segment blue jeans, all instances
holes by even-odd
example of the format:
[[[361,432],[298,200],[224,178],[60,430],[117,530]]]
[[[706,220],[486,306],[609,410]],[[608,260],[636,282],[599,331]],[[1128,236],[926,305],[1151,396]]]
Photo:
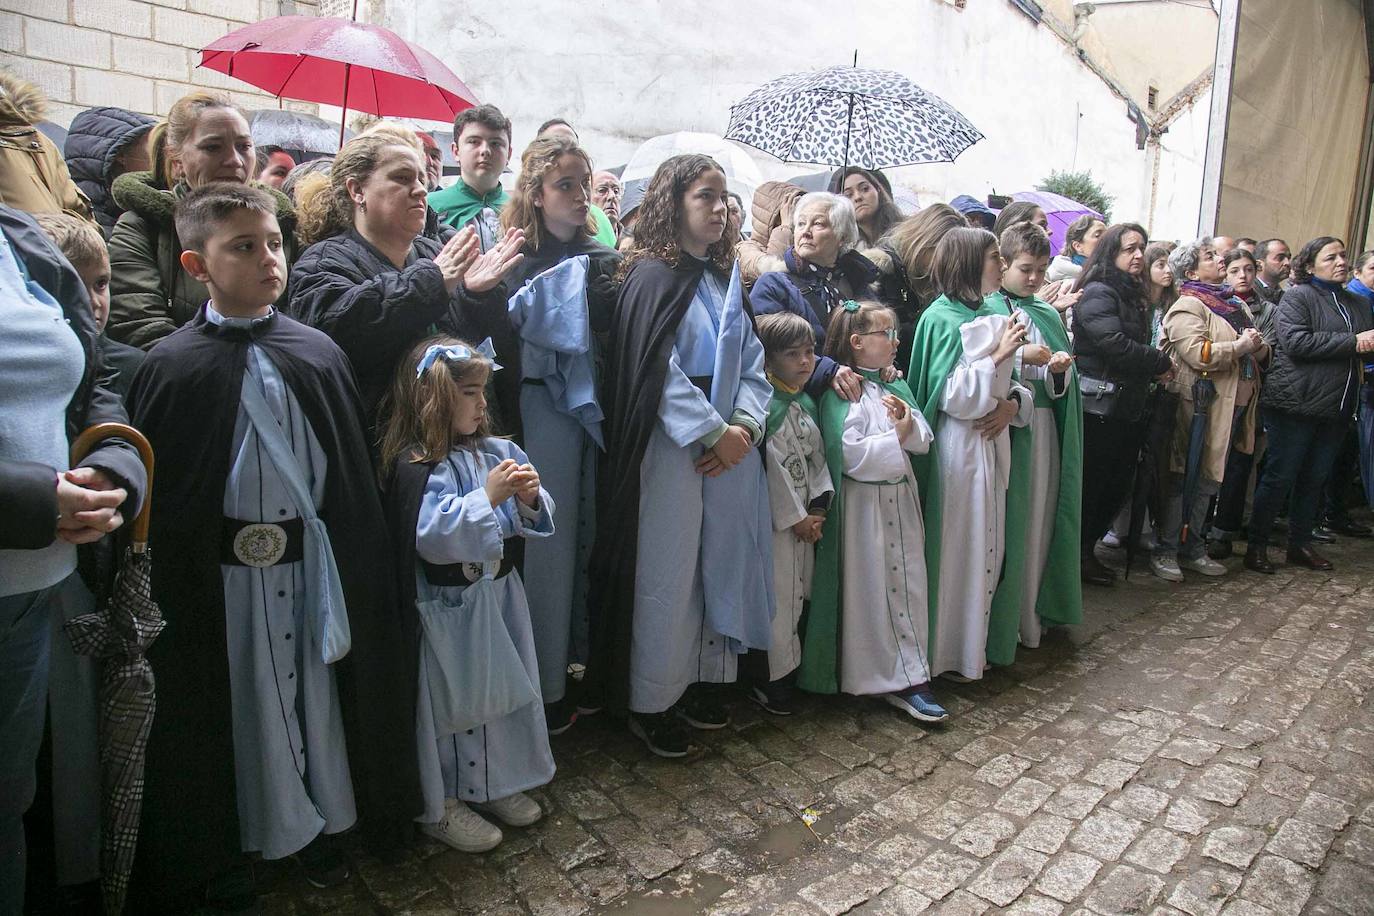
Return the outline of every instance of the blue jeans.
[[[23,910],[25,873],[25,843],[22,817],[31,804],[35,793],[35,763],[42,736],[47,695],[53,598],[57,587],[0,598],[0,788],[0,916],[19,916]]]
[[[1315,419],[1283,411],[1271,410],[1265,412],[1265,423],[1268,440],[1267,460],[1263,477],[1256,490],[1248,534],[1248,547],[1268,547],[1275,517],[1285,498],[1289,499],[1289,550],[1304,547],[1310,543],[1322,494],[1346,433],[1348,421]]]

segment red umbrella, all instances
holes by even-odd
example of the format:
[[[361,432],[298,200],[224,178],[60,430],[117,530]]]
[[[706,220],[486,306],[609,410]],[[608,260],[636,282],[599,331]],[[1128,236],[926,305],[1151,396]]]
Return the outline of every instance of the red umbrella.
[[[281,16],[255,23],[232,32],[201,50],[201,66],[219,71],[281,97],[328,104],[376,115],[450,121],[458,112],[478,104],[475,94],[445,65],[428,52],[380,26],[333,17]]]

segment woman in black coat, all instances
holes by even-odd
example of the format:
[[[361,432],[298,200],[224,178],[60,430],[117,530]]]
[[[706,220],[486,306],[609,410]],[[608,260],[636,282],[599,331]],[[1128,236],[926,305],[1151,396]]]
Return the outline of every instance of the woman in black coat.
[[[1318,503],[1357,405],[1361,373],[1359,354],[1374,352],[1374,337],[1369,309],[1343,287],[1349,276],[1349,265],[1343,241],[1332,237],[1320,237],[1307,243],[1293,262],[1294,285],[1284,292],[1277,309],[1275,357],[1264,384],[1262,399],[1268,448],[1265,470],[1254,497],[1245,567],[1260,573],[1272,573],[1275,569],[1266,555],[1275,516],[1285,499],[1289,499],[1288,563],[1326,571],[1333,565],[1310,547]]]
[[[412,131],[376,128],[347,142],[338,154],[328,178],[308,178],[298,189],[298,234],[309,246],[291,269],[289,310],[294,317],[327,333],[348,356],[356,374],[369,430],[376,426],[378,405],[393,375],[397,361],[418,341],[436,330],[462,337],[470,336],[459,315],[463,299],[499,294],[501,281],[521,261],[522,232],[512,232],[480,257],[475,234],[461,231],[442,244],[424,234],[427,216],[424,157]]]
[[[94,543],[137,511],[147,478],[136,451],[125,442],[110,440],[91,452],[76,469],[68,470],[69,443],[88,426],[105,422],[128,423],[121,399],[112,391],[113,372],[106,367],[86,290],[78,274],[28,215],[0,205],[0,230],[6,244],[0,251],[0,306],[7,334],[0,365],[0,506],[0,623],[0,720],[6,727],[0,742],[0,912],[22,912],[25,874],[23,815],[35,796],[35,767],[47,703],[52,620],[62,587],[76,568],[76,545]]]
[[[1095,558],[1093,548],[1127,497],[1133,470],[1147,431],[1147,407],[1152,381],[1168,377],[1172,370],[1170,358],[1150,344],[1151,332],[1142,279],[1145,268],[1146,231],[1137,224],[1119,224],[1106,230],[1074,286],[1082,295],[1073,313],[1074,349],[1080,380],[1085,392],[1083,491],[1081,545],[1083,581],[1106,586],[1115,582],[1115,573]],[[1096,397],[1088,391],[1089,387],[1115,393]]]

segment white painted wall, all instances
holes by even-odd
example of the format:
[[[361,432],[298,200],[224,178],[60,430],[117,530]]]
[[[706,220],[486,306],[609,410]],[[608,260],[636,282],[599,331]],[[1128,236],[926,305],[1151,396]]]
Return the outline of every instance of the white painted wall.
[[[876,0],[840,5],[809,0],[698,0],[692,4],[668,0],[585,0],[576,4],[555,0],[490,5],[435,0],[383,1],[385,24],[444,59],[482,99],[499,105],[515,123],[515,149],[522,149],[542,120],[558,114],[575,123],[585,145],[601,165],[622,164],[644,138],[678,130],[725,131],[730,105],[767,80],[797,70],[849,63],[857,46],[860,65],[898,70],[963,111],[987,137],[953,163],[891,170],[893,183],[912,189],[923,203],[969,194],[1028,190],[1054,168],[1090,169],[1116,198],[1115,217],[1144,218],[1148,207],[1147,152],[1137,149],[1125,104],[1081,64],[1072,49],[1006,2],[971,2],[964,11],[934,0]],[[1168,225],[1184,225],[1196,219],[1196,193],[1186,168],[1170,170]],[[786,166],[760,154],[765,178],[816,171],[816,166]],[[1166,137],[1166,159],[1177,146],[1185,161],[1194,152],[1186,138]]]

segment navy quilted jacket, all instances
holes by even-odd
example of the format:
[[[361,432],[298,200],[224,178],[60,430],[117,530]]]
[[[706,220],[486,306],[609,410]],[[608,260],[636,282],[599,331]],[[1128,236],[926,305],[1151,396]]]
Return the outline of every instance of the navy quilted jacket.
[[[122,210],[111,197],[110,186],[115,176],[116,158],[135,143],[144,142],[155,120],[145,115],[115,107],[94,107],[80,113],[73,120],[64,145],[63,154],[72,178],[91,201],[94,215],[108,238]]]

